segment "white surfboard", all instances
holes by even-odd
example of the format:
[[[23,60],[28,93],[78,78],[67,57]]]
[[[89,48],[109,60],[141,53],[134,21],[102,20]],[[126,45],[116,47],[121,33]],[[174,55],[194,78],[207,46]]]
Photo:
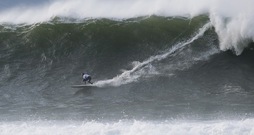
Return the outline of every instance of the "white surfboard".
[[[98,86],[90,84],[85,85],[87,84],[84,84],[80,85],[73,85],[70,87],[75,88],[83,88],[88,87],[86,88],[91,87],[89,88],[94,87],[98,87]]]

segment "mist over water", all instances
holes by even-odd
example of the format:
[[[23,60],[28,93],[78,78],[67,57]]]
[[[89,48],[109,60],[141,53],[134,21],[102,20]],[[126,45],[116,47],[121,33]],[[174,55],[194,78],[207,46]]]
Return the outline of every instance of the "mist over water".
[[[31,0],[11,1],[3,0],[0,5],[0,134],[107,134],[195,134],[201,135],[205,134],[254,134],[253,122],[254,110],[254,95],[253,86],[254,77],[253,49],[254,32],[253,0],[247,0],[240,1],[234,0],[118,0],[57,0],[35,1]],[[81,78],[81,72],[86,72],[92,75],[94,87],[74,88],[70,86],[83,84]]]

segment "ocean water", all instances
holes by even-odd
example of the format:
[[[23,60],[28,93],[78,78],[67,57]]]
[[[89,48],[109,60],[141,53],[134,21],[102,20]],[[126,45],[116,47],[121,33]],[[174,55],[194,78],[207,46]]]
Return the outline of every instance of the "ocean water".
[[[11,1],[3,0],[0,5],[0,135],[50,135],[63,135],[67,134],[82,135],[156,135],[220,135],[254,135],[254,72],[253,53],[254,30],[253,1],[249,0],[191,0],[187,2],[183,0],[87,0],[36,0],[15,0]],[[86,72],[92,75],[94,87],[74,88],[70,86],[82,84],[81,72]]]

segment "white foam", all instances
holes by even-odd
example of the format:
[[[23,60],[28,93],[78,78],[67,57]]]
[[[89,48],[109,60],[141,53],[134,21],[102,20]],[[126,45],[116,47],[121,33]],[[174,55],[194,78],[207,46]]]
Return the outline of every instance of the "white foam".
[[[54,122],[47,121],[25,122],[0,122],[0,134],[3,135],[65,135],[222,135],[254,135],[254,129],[253,122],[254,124],[254,119],[247,119],[245,120],[232,120],[210,121],[198,121],[194,122],[182,121],[155,122],[151,121],[127,121],[111,122],[107,123],[92,121],[82,123],[73,121],[73,122],[56,121]]]
[[[167,51],[165,53],[149,57],[149,58],[141,62],[135,62],[134,67],[130,70],[126,70],[121,74],[111,79],[103,80],[99,81],[93,84],[99,87],[110,86],[119,86],[125,84],[126,84],[137,81],[138,79],[144,75],[157,73],[156,72],[156,71],[152,65],[150,64],[154,62],[163,60],[169,57],[177,51],[178,51],[182,49],[186,46],[193,42],[199,38],[202,37],[206,30],[207,31],[210,27],[211,29],[211,23],[207,23],[201,28],[200,28],[198,32],[195,36],[184,42],[179,43],[173,46]]]
[[[106,0],[108,1],[100,0],[51,0],[50,2],[39,5],[32,5],[27,6],[23,5],[22,6],[18,5],[4,10],[0,12],[0,22],[23,23],[33,23],[50,20],[53,17],[58,16],[74,18],[131,18],[140,16],[144,16],[156,14],[156,15],[177,16],[194,16],[198,14],[202,11],[203,12],[209,8],[205,7],[208,6],[207,1],[199,0],[192,0],[188,2],[184,0],[155,0],[125,0],[121,1],[117,0]]]
[[[252,6],[254,3],[254,1],[250,0],[237,1],[237,0],[231,1],[233,0],[225,0],[221,1],[215,1],[218,3],[214,3],[214,4],[213,8],[210,8],[210,18],[213,25],[214,26],[219,37],[220,43],[220,48],[223,50],[227,50],[229,49],[234,50],[237,55],[241,54],[243,50],[248,44],[249,42],[254,41],[254,18],[253,14],[254,10]]]

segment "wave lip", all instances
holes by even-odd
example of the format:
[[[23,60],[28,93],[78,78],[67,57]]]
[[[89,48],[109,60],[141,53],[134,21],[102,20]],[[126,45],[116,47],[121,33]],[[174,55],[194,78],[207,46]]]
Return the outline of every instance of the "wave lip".
[[[252,0],[237,1],[223,0],[190,0],[187,2],[184,0],[155,0],[138,0],[140,1],[132,0],[119,1],[117,0],[110,0],[106,1],[100,0],[77,0],[73,1],[67,0],[53,0],[44,2],[40,1],[36,2],[31,2],[24,0],[22,5],[22,1],[17,3],[16,5],[12,3],[9,7],[0,10],[0,23],[4,22],[17,23],[31,23],[46,22],[55,17],[80,18],[78,19],[91,18],[116,18],[120,19],[127,18],[133,18],[141,16],[148,16],[152,15],[165,16],[179,16],[190,17],[190,18],[204,14],[215,14],[219,16],[231,18],[235,18],[240,15],[244,16],[248,15],[251,19],[254,17],[250,16],[253,10],[254,9],[250,6],[254,4]],[[10,5],[9,2],[2,2],[5,4]],[[227,5],[230,3],[230,6]]]
[[[137,1],[133,0],[124,1],[112,0],[105,1],[101,0],[77,0],[73,1],[67,0],[55,0],[44,3],[40,3],[26,6],[27,5],[14,5],[4,10],[0,11],[0,22],[15,23],[30,23],[46,22],[55,17],[62,17],[83,19],[86,18],[115,18],[119,19],[128,18],[133,18],[141,16],[159,15],[160,16],[195,16],[200,15],[201,10],[203,13],[206,6],[209,1],[204,2],[200,1],[198,5],[196,2],[198,1],[194,0],[189,2],[190,5],[194,5],[195,4],[195,8],[191,6],[187,5],[184,0],[170,0],[172,1],[159,0],[155,1],[151,0],[141,0]]]

